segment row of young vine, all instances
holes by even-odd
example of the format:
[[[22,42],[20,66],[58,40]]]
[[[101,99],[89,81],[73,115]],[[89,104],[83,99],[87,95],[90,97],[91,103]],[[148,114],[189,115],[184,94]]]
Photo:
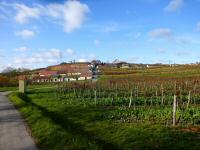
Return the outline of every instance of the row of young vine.
[[[121,81],[112,80],[108,81],[108,80],[95,83],[87,82],[72,82],[59,84],[56,89],[57,96],[61,99],[79,103],[80,105],[87,106],[92,106],[96,107],[101,106],[107,107],[111,111],[102,115],[103,118],[108,119],[126,122],[139,122],[143,121],[153,123],[159,123],[167,125],[171,125],[173,121],[172,114],[173,116],[173,110],[174,96],[176,96],[176,124],[186,125],[191,124],[200,124],[200,111],[199,107],[200,101],[200,84],[199,79],[194,78],[190,80],[186,79],[180,79],[165,81],[167,80],[161,80],[133,81],[129,81],[119,80]]]

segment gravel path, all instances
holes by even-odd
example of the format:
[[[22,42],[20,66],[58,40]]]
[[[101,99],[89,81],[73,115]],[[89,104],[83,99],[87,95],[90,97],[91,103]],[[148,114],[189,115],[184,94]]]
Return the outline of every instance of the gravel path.
[[[20,114],[16,109],[12,103],[10,102],[6,96],[9,92],[0,92],[0,150],[38,150],[38,149],[35,145],[33,140],[28,133],[26,129],[25,123]]]

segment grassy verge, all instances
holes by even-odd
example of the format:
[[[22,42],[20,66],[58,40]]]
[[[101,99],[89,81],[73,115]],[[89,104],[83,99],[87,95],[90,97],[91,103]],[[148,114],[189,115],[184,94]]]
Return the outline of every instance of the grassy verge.
[[[36,142],[41,149],[46,150],[59,150],[70,149],[74,150],[83,149],[89,149],[93,150],[98,149],[131,149],[153,149],[151,150],[160,149],[193,149],[191,150],[199,149],[200,145],[200,138],[198,133],[167,127],[162,125],[145,123],[127,123],[110,120],[104,118],[104,113],[108,114],[112,112],[112,108],[89,106],[80,105],[75,99],[73,102],[57,98],[55,93],[50,89],[44,89],[42,90],[34,90],[25,95],[17,93],[12,93],[9,97],[11,101],[15,104],[23,115],[31,129],[33,137],[36,139]]]
[[[9,91],[15,91],[19,88],[17,87],[0,87],[0,92]]]
[[[45,84],[47,83],[43,84],[33,84],[27,85],[27,87],[28,91],[34,89],[50,88],[51,88],[55,86],[55,84],[54,83],[50,84]],[[18,89],[18,87],[0,87],[0,92],[11,91],[17,91]]]

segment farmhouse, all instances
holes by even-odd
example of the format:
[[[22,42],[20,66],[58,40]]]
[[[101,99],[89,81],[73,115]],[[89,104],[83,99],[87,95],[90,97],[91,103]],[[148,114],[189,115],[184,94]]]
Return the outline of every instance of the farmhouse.
[[[122,61],[121,61],[117,59],[112,62],[114,63],[112,63],[114,68],[120,68],[124,69],[125,68],[129,68],[130,66],[131,65],[126,62]]]
[[[38,75],[33,78],[33,82],[65,82],[69,81],[84,80],[92,79],[92,71],[90,70],[91,64],[89,63],[66,63],[64,64],[57,65],[53,66],[50,66],[44,69],[38,71]]]

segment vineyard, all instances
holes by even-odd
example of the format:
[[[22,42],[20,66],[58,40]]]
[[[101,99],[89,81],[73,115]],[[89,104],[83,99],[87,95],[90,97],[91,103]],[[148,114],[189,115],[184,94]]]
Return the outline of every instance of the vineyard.
[[[198,66],[187,67],[170,67],[143,69],[120,69],[102,70],[97,82],[83,81],[59,83],[48,85],[44,83],[40,85],[30,85],[26,94],[16,93],[11,93],[10,100],[16,104],[30,126],[32,136],[36,139],[38,146],[42,149],[90,149],[94,150],[115,149],[125,150],[142,149],[152,150],[169,149],[189,149],[194,150],[199,149],[200,145],[199,143],[200,139],[200,79]]]
[[[81,83],[79,82],[65,83],[57,85],[56,92],[56,96],[64,101],[75,103],[79,104],[84,106],[105,107],[111,111],[102,115],[103,118],[123,122],[148,122],[154,124],[161,124],[169,126],[173,124],[174,125],[196,125],[200,124],[200,106],[199,108],[200,100],[200,77],[169,78],[151,77],[142,77],[144,78],[120,79],[113,79],[101,80],[96,83],[86,82]]]

